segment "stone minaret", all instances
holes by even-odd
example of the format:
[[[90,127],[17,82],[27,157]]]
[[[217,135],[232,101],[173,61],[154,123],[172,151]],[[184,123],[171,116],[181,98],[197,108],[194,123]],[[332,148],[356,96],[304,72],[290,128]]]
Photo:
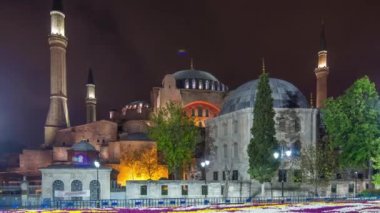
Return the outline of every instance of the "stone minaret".
[[[322,21],[322,26],[320,38],[320,49],[318,53],[318,65],[315,71],[316,76],[317,80],[316,85],[317,83],[316,92],[316,108],[320,108],[324,106],[324,101],[326,100],[327,96],[327,79],[329,72],[329,68],[327,62],[327,45],[325,35],[325,29],[324,24]]]
[[[56,134],[59,129],[70,127],[67,104],[66,67],[66,55],[67,39],[65,36],[65,17],[63,10],[62,0],[53,0],[53,7],[50,13],[51,17],[51,31],[48,40],[50,47],[50,87],[51,85],[50,94],[50,104],[45,126],[45,139],[44,146],[46,147],[50,146],[54,142]]]
[[[86,102],[86,122],[88,123],[95,122],[96,120],[96,104],[97,102],[95,92],[95,85],[92,70],[90,69],[89,71],[87,84],[86,85],[87,89]]]

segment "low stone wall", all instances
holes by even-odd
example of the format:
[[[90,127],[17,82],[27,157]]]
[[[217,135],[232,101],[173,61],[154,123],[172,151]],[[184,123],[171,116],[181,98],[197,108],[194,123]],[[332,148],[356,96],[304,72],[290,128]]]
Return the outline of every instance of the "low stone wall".
[[[192,198],[217,197],[248,197],[252,194],[256,194],[260,187],[249,182],[242,182],[238,181],[230,182],[216,182],[214,181],[205,183],[205,181],[192,181],[170,180],[163,180],[159,181],[128,181],[126,185],[126,199],[136,199],[159,198],[185,198],[187,197]],[[207,186],[207,193],[205,196],[204,190],[202,194],[202,187],[204,187]]]
[[[231,197],[261,197],[261,185],[254,181],[229,181],[228,183],[224,181],[207,181],[206,185],[204,181],[169,180],[162,180],[160,181],[128,181],[126,187],[126,199],[143,199],[182,198],[204,198],[205,194],[202,191],[202,186],[207,185],[207,197]],[[319,187],[318,192],[320,196],[354,196],[356,190],[349,190],[349,186],[350,184],[355,186],[353,181],[332,181],[330,185],[323,187]],[[283,194],[287,197],[300,196],[314,196],[314,190],[313,186],[305,184],[298,185],[286,183],[285,182]],[[264,197],[278,197],[282,196],[282,192],[280,183],[275,183],[271,185],[266,182]],[[356,186],[357,192],[360,193],[365,187],[366,181],[357,181]],[[183,194],[182,187],[187,188],[187,193]],[[335,185],[335,193],[332,189],[332,185]]]

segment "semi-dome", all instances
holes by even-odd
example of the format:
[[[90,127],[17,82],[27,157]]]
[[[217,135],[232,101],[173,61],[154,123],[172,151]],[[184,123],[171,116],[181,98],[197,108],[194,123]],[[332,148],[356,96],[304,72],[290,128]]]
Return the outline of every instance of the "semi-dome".
[[[212,90],[219,91],[226,91],[228,90],[227,86],[226,86],[222,83],[214,76],[210,73],[205,71],[193,69],[187,69],[185,70],[181,70],[176,72],[172,74],[176,81],[176,84],[177,88],[186,89]]]
[[[274,108],[308,108],[308,103],[304,95],[292,84],[286,81],[274,78],[270,78],[269,81],[270,87],[272,91],[273,105]],[[259,82],[258,79],[247,82],[236,89],[230,92],[226,98],[223,106],[220,114],[225,114],[246,108],[254,106],[257,86]]]

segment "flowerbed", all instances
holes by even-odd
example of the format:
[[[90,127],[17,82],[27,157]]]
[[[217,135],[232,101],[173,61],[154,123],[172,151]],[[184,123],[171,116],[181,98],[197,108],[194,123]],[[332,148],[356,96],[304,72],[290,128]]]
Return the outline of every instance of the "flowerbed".
[[[261,212],[265,213],[286,212],[307,212],[311,213],[324,212],[371,212],[380,212],[380,203],[376,201],[364,201],[362,202],[316,202],[292,204],[257,204],[235,205],[224,205],[202,206],[176,207],[170,208],[141,208],[97,209],[66,210],[22,210],[8,211],[6,212],[29,213],[49,213],[47,212],[56,213],[110,213],[163,213],[167,212],[180,213],[206,213],[217,212],[221,213],[228,212]]]

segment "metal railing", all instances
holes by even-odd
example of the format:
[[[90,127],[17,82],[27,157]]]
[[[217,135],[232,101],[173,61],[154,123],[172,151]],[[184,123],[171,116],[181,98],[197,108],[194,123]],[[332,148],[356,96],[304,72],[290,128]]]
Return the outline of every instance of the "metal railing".
[[[208,205],[231,204],[256,204],[269,203],[273,204],[280,203],[291,203],[314,202],[345,202],[375,200],[380,200],[380,197],[355,197],[350,195],[348,196],[314,197],[301,196],[277,197],[268,198],[270,197],[234,197],[226,198],[218,197],[196,198],[179,198],[145,199],[103,200],[95,201],[97,200],[57,200],[53,201],[49,199],[39,200],[41,199],[29,199],[25,201],[22,201],[21,196],[4,196],[0,197],[0,209],[73,209],[96,208],[125,208],[148,207],[168,207],[189,206]]]

